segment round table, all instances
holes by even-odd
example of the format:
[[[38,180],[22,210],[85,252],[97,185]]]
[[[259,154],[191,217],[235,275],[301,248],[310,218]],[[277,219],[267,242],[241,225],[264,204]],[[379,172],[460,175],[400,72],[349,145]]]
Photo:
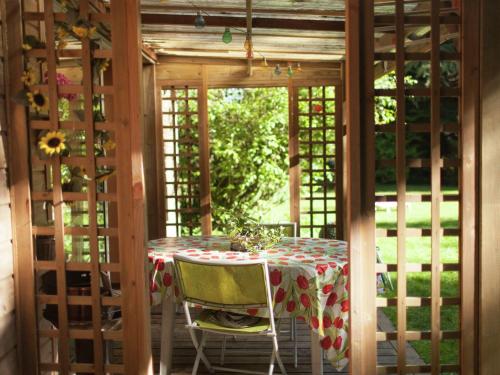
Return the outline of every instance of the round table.
[[[349,309],[348,282],[347,243],[342,241],[310,238],[284,238],[270,249],[254,254],[230,251],[230,242],[226,237],[212,236],[176,237],[153,240],[148,243],[151,301],[153,305],[164,304],[164,315],[173,315],[172,305],[178,293],[173,271],[173,254],[179,254],[201,260],[230,260],[236,262],[249,259],[267,259],[275,306],[274,311],[276,318],[290,316],[305,321],[312,330],[313,344],[321,345],[332,365],[340,370],[348,363],[348,313]],[[248,314],[263,316],[264,311],[255,309],[244,312]],[[162,321],[168,322],[168,317],[164,316]],[[319,347],[311,350],[320,353]],[[162,326],[162,335],[167,333]],[[164,351],[162,338],[162,356]]]

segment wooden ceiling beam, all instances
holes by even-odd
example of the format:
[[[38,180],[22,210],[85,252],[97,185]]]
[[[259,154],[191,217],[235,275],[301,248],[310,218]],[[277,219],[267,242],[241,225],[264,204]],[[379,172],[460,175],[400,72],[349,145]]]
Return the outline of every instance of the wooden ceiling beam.
[[[341,32],[345,30],[345,21],[324,20],[288,19],[255,17],[253,20],[253,28],[279,29],[300,30],[333,31],[337,31]],[[171,14],[141,13],[142,25],[194,25],[195,15],[175,15]],[[230,27],[235,27],[246,28],[246,17],[218,16],[204,16],[207,26]]]
[[[258,7],[253,10],[255,14],[272,14],[295,15],[299,14],[303,15],[318,16],[332,16],[343,17],[346,13],[342,10],[314,9],[308,8],[310,9],[284,8],[266,8]],[[141,12],[145,13],[168,12],[192,12],[197,9],[190,5],[177,5],[162,4],[158,5],[145,5],[141,6]],[[203,11],[210,13],[245,13],[247,9],[240,7],[203,6]]]

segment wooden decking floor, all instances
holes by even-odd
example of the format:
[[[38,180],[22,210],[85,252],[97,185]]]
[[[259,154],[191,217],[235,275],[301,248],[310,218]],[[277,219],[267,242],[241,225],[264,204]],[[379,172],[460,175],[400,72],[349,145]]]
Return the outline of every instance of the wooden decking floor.
[[[228,340],[226,350],[225,365],[248,370],[267,371],[268,362],[271,351],[271,342],[263,338],[240,338]],[[309,329],[304,323],[298,322],[297,326],[298,334],[298,368],[293,367],[293,343],[290,339],[288,332],[281,332],[279,340],[279,347],[282,358],[288,373],[296,375],[303,374],[311,374],[310,349],[310,338]],[[185,324],[184,315],[177,313],[174,340],[173,365],[175,375],[181,375],[190,374],[196,353],[184,325]],[[397,353],[394,341],[378,342],[378,365],[393,365],[397,363]],[[152,316],[152,332],[155,373],[159,368],[160,344],[160,329],[161,315],[156,311]],[[207,344],[206,353],[212,364],[219,365],[221,339],[215,336]],[[408,363],[415,364],[424,364],[409,345],[406,350]],[[394,329],[384,314],[379,313],[379,330],[388,331]],[[324,374],[348,374],[348,368],[338,371],[331,366],[329,362],[324,360]],[[288,321],[282,321],[283,331],[289,327]],[[209,373],[201,364],[199,374]],[[279,374],[277,365],[274,373]]]

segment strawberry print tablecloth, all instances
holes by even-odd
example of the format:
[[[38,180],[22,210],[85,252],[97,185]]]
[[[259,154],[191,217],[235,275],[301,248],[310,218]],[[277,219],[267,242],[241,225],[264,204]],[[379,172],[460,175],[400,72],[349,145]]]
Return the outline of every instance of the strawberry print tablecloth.
[[[348,284],[347,243],[342,241],[307,238],[285,238],[271,249],[260,252],[256,255],[230,251],[230,242],[226,237],[206,236],[202,237],[185,237],[158,239],[148,242],[149,263],[151,282],[151,300],[154,305],[160,304],[165,297],[179,294],[173,275],[172,255],[177,253],[197,259],[239,260],[262,258],[267,259],[275,306],[274,310],[276,318],[290,316],[305,321],[320,337],[320,342],[334,368],[341,369],[347,364],[349,355],[348,342],[348,313],[349,309]],[[256,309],[244,312],[253,315],[264,316],[264,312]]]

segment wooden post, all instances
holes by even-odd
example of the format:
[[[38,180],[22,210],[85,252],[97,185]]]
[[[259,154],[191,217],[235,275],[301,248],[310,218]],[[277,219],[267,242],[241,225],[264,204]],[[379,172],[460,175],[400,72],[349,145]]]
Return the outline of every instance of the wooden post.
[[[374,121],[374,7],[373,0],[351,0],[346,3],[346,107],[347,131],[347,173],[349,177],[347,188],[347,240],[349,244],[350,286],[350,373],[358,375],[371,375],[376,373],[376,329],[375,240],[374,202],[375,184]]]
[[[113,47],[113,68],[114,100],[117,146],[117,182],[120,252],[124,348],[123,353],[126,374],[152,374],[151,340],[150,335],[150,310],[148,288],[147,254],[145,244],[144,199],[144,191],[141,123],[142,119],[141,102],[141,54],[139,8],[139,0],[131,0],[124,3],[117,0],[113,0],[111,4]]]
[[[461,73],[462,80],[461,117],[461,126],[460,145],[462,165],[460,172],[460,195],[461,195],[459,216],[460,220],[460,256],[461,316],[460,321],[461,339],[460,362],[462,373],[467,374],[478,373],[478,344],[477,340],[478,326],[477,301],[477,265],[479,229],[478,220],[478,204],[477,199],[479,191],[478,166],[478,133],[480,118],[480,12],[479,1],[461,1],[462,24],[461,35],[462,56]]]
[[[343,149],[343,82],[335,86],[335,192],[336,224],[336,238],[341,240],[344,239],[344,172]]]
[[[166,196],[165,173],[164,139],[163,134],[162,107],[161,88],[157,83],[157,65],[154,66],[155,83],[154,87],[155,121],[156,158],[155,159],[156,163],[157,189],[157,197],[158,207],[156,208],[158,212],[157,215],[158,220],[157,225],[157,233],[159,238],[162,238],[166,236]]]
[[[38,356],[37,344],[38,338],[36,331],[37,323],[36,304],[35,300],[33,239],[31,221],[31,206],[29,174],[29,148],[26,113],[25,107],[8,99],[9,147],[9,155],[16,155],[11,160],[9,171],[10,185],[14,259],[14,272],[16,295],[17,344],[26,355],[18,362],[20,373],[25,374],[33,374],[37,372]],[[9,90],[10,94],[16,93],[23,89],[21,78],[24,69],[23,65],[21,5],[19,0],[6,0],[6,16],[8,54]]]
[[[210,166],[209,126],[208,121],[208,79],[206,70],[206,66],[202,66],[202,84],[198,91],[199,132],[199,156],[200,178],[200,210],[202,231],[203,235],[210,235],[212,231],[211,208]]]
[[[500,210],[500,175],[499,171],[500,151],[499,143],[500,135],[500,106],[500,35],[498,31],[498,21],[500,17],[500,3],[482,0],[481,27],[481,125],[480,134],[480,204],[479,257],[480,261],[479,278],[479,373],[483,375],[496,374],[500,368],[500,357],[498,353],[498,339],[500,335],[500,321],[497,316],[500,309],[500,300],[499,296],[500,274],[499,270],[500,256],[499,214]]]
[[[290,202],[290,217],[291,221],[297,223],[298,229],[298,236],[300,236],[300,181],[299,136],[298,116],[296,108],[296,104],[298,100],[298,88],[293,87],[291,78],[289,78],[288,90],[289,130],[288,152],[289,154],[289,180]]]

